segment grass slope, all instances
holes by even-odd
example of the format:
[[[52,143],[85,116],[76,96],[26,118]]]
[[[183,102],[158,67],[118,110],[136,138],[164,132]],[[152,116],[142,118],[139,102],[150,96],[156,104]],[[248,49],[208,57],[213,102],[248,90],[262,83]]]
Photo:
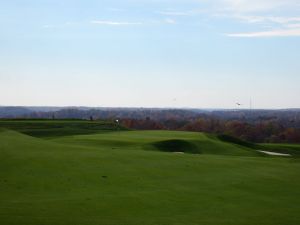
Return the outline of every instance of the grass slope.
[[[115,124],[111,122],[103,121],[98,121],[76,120],[48,120],[46,119],[42,120],[38,119],[18,120],[8,120],[2,119],[0,122],[0,128],[3,128],[15,130],[31,136],[47,138],[45,137],[56,137],[72,135],[81,134],[87,134],[103,132],[119,130],[124,130],[124,128],[120,127]]]
[[[130,149],[147,150],[171,152],[180,152],[204,154],[232,155],[241,156],[257,156],[261,154],[254,150],[246,147],[221,141],[216,138],[208,136],[202,133],[190,132],[166,131],[127,131],[123,132],[116,132],[99,134],[71,136],[55,139],[56,142],[74,144],[74,145],[89,146],[100,148],[106,147],[121,150],[129,147]]]
[[[216,137],[218,138],[218,139],[225,142],[235,144],[240,146],[243,147],[249,148],[255,150],[261,150],[279,153],[288,154],[289,154],[294,157],[300,157],[300,145],[298,144],[256,144],[247,142],[231,136],[225,135],[220,135]]]
[[[294,225],[300,223],[300,162],[296,159],[260,157],[247,148],[218,140],[202,134],[185,132],[149,131],[113,132],[100,134],[80,135],[45,140],[24,135],[14,131],[1,131],[0,136],[0,223],[7,225],[117,225],[234,225]],[[157,151],[157,143],[170,140],[177,140],[197,146],[201,151],[201,155],[186,154],[182,155]]]

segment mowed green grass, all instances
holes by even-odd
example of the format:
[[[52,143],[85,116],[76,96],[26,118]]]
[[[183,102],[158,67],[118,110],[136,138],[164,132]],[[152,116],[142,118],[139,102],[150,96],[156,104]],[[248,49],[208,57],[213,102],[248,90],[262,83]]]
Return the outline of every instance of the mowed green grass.
[[[36,119],[18,120],[2,119],[0,122],[0,128],[10,129],[21,132],[25,134],[37,137],[45,138],[50,137],[59,137],[68,135],[85,134],[89,134],[97,132],[106,132],[118,130],[123,130],[125,129],[112,122],[108,121],[93,121],[69,119],[70,120],[50,120],[46,119],[42,120]]]
[[[177,153],[181,152],[199,154],[213,154],[224,155],[247,156],[259,156],[263,155],[252,149],[242,146],[224,142],[221,141],[215,137],[211,137],[203,133],[189,132],[159,131],[122,131],[118,132],[113,132],[97,134],[69,136],[55,139],[51,141],[77,146],[90,147],[109,150],[114,149],[121,151],[130,149],[131,150],[161,151]]]
[[[9,225],[116,225],[232,225],[293,225],[300,224],[300,162],[298,158],[264,157],[252,149],[241,146],[223,142],[213,137],[198,133],[162,131],[118,131],[104,132],[85,135],[61,136],[49,136],[45,139],[28,136],[15,131],[3,129],[0,134],[0,224]],[[196,154],[186,154],[172,153],[178,150]],[[184,147],[192,148],[191,152]]]

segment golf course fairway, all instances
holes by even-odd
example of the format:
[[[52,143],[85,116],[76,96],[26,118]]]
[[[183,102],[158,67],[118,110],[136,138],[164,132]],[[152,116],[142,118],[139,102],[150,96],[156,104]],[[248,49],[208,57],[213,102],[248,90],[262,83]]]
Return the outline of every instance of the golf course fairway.
[[[3,125],[0,132],[0,225],[7,225],[203,225],[300,225],[300,161],[298,157],[274,157],[265,155],[253,149],[244,146],[222,141],[215,137],[201,133],[166,131],[128,131],[109,129],[99,132],[70,132],[69,127],[66,135],[52,135],[56,132],[46,132],[47,127],[40,127],[43,135],[38,135],[38,128],[33,132]],[[294,145],[293,150],[297,152],[300,146]]]

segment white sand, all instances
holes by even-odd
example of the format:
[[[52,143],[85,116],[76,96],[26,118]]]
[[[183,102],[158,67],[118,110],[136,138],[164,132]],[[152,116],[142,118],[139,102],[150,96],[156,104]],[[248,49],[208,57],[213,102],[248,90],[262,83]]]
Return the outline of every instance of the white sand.
[[[276,156],[292,156],[290,154],[286,154],[273,152],[265,151],[258,151],[269,155]]]

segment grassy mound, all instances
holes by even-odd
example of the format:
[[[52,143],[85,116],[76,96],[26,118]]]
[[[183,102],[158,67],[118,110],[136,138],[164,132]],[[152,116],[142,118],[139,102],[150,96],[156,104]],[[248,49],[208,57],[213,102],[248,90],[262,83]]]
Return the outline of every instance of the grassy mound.
[[[101,148],[108,145],[112,149],[119,148],[144,149],[157,151],[172,152],[182,152],[198,154],[200,153],[205,154],[227,155],[244,156],[256,156],[259,154],[248,146],[242,143],[237,144],[236,141],[228,140],[228,138],[218,138],[200,133],[188,132],[160,131],[134,131],[124,132],[125,129],[113,123],[105,121],[68,120],[0,120],[0,128],[11,129],[34,137],[55,139],[56,142],[68,143],[76,145],[95,147]]]
[[[194,144],[190,142],[184,140],[172,139],[174,140],[169,140],[161,141],[153,143],[153,146],[158,149],[156,150],[167,152],[180,152],[189,153],[200,154],[201,152],[201,150]]]
[[[223,134],[224,135],[218,135],[217,138],[222,141],[230,143],[235,144],[246,147],[251,148],[256,148],[258,147],[254,144],[240,139],[232,136]]]
[[[101,148],[105,146],[109,146],[116,149],[122,150],[125,148],[136,150],[146,150],[170,152],[181,152],[194,153],[235,156],[259,156],[258,152],[252,149],[230,143],[224,142],[214,137],[207,136],[206,134],[193,132],[160,131],[124,131],[120,132],[110,132],[98,134],[82,135],[58,138],[53,141],[61,143],[68,143],[74,145],[88,146],[92,147]]]
[[[4,128],[13,130],[18,131],[25,134],[36,137],[56,137],[72,135],[85,134],[90,134],[99,132],[103,132],[121,130],[126,130],[122,127],[118,126],[112,122],[104,121],[98,121],[76,120],[47,120],[0,120],[0,128]]]

